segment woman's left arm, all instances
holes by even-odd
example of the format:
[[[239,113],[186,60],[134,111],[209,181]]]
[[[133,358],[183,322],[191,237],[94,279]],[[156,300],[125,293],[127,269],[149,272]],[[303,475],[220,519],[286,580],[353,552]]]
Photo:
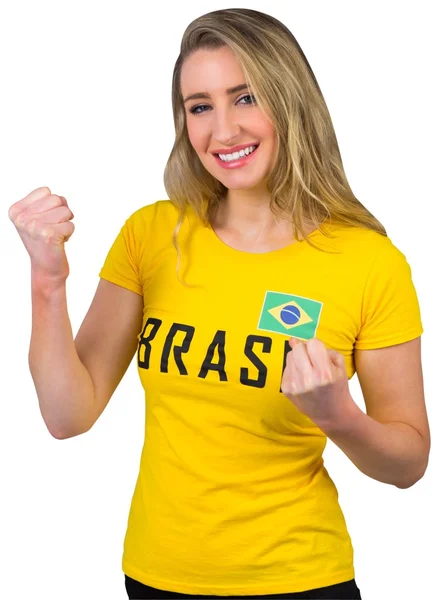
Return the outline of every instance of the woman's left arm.
[[[355,350],[355,365],[366,406],[367,415],[358,407],[349,392],[344,367],[344,358],[339,353],[325,348],[323,342],[314,339],[304,344],[290,344],[296,353],[295,361],[291,355],[290,368],[285,370],[283,383],[287,397],[312,419],[333,442],[338,446],[363,473],[379,481],[391,484],[402,489],[410,487],[422,478],[427,467],[430,449],[430,433],[425,403],[421,359],[421,337],[410,341],[389,347],[371,350]],[[324,373],[321,367],[330,365],[332,373],[329,383],[321,379],[317,386],[318,373]],[[296,381],[296,390],[288,385],[290,381]],[[308,379],[308,389],[302,383]],[[314,384],[310,385],[313,372]]]
[[[325,433],[352,461],[362,472],[379,481],[390,483],[399,488],[408,488],[420,480],[426,471],[430,449],[430,433],[425,403],[421,358],[421,337],[408,342],[374,350],[354,350],[354,358],[358,377],[367,409],[367,415],[354,403],[351,417],[340,423],[326,426]]]

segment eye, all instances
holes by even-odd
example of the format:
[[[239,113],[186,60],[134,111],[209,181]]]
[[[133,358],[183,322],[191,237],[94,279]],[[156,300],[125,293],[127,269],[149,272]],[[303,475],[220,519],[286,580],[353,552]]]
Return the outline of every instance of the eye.
[[[200,114],[202,114],[200,113],[205,111],[197,112],[198,110],[199,109],[203,108],[207,105],[198,105],[196,106],[191,108],[189,112],[195,115]]]
[[[201,109],[206,107],[209,108],[209,105],[204,104],[202,105],[198,105],[193,107],[188,111],[192,114],[197,115],[201,114],[206,111],[202,110],[198,111],[198,109]],[[249,102],[245,102],[244,105],[246,105],[251,106],[256,104],[256,100],[254,96],[250,94],[241,97],[238,101],[238,103],[245,99],[249,98],[252,100]]]
[[[252,105],[252,104],[256,104],[256,100],[254,96],[250,94],[247,95],[242,97],[240,100],[242,100],[246,98],[250,98],[251,100],[249,104]]]

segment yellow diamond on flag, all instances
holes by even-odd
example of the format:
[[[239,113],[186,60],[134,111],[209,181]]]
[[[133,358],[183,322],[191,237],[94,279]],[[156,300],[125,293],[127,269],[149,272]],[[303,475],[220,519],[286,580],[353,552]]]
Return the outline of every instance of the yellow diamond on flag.
[[[294,301],[291,300],[287,302],[266,311],[273,316],[285,329],[291,329],[311,322],[314,320]]]

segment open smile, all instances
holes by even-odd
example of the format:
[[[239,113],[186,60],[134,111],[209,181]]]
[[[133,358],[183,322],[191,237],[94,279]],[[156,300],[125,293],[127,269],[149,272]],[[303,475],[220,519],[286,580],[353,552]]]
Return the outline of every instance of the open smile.
[[[258,144],[253,151],[248,154],[244,156],[240,156],[239,158],[231,160],[226,161],[221,159],[218,154],[214,154],[215,158],[217,162],[222,168],[227,169],[232,169],[241,167],[245,166],[251,162],[256,154],[260,145]]]

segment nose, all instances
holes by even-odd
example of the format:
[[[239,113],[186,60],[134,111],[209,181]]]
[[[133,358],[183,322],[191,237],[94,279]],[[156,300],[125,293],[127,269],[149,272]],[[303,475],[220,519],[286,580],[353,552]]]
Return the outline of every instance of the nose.
[[[226,108],[224,109],[216,108],[214,112],[212,124],[212,137],[219,143],[227,146],[229,142],[239,135],[241,129],[239,124],[236,119],[237,119],[236,114],[234,115]]]

